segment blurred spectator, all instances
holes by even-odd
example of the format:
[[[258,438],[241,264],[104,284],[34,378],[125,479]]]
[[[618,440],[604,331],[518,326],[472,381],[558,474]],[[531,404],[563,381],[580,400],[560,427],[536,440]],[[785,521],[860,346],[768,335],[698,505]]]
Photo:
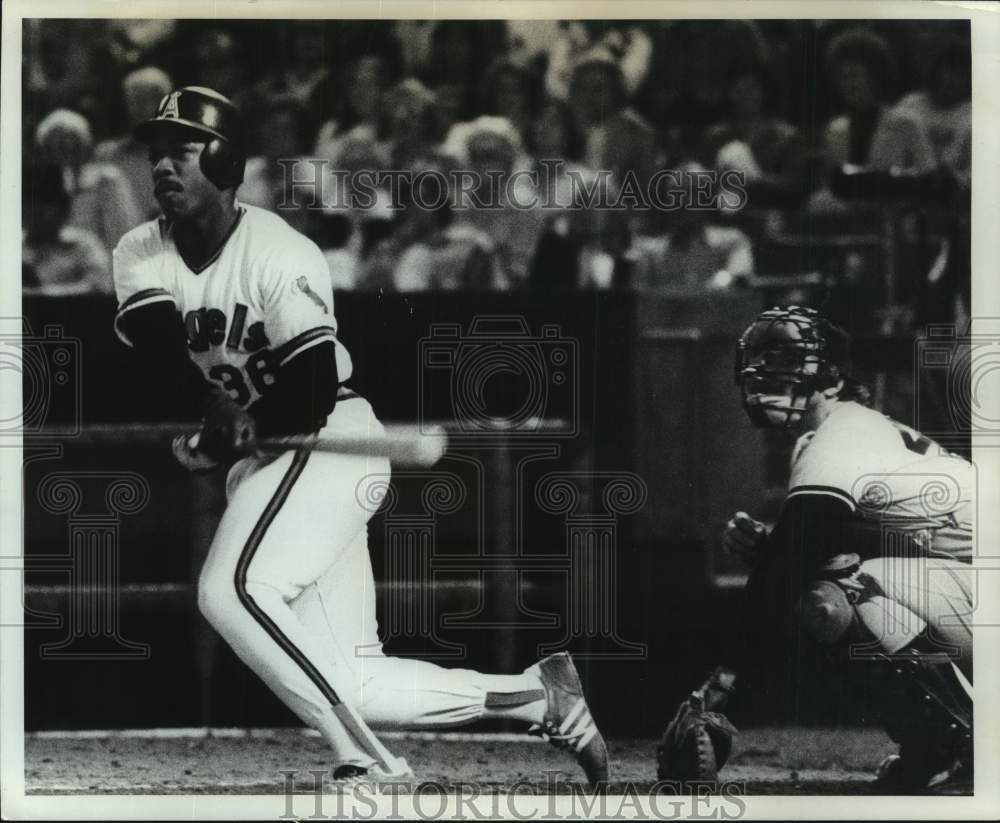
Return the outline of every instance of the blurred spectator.
[[[554,20],[510,19],[503,22],[502,28],[493,23],[494,39],[504,46],[498,50],[495,44],[489,44],[489,53],[495,57],[501,52],[510,59],[522,65],[539,64],[544,68],[552,45],[560,36],[564,23]],[[394,35],[400,47],[403,71],[407,74],[425,77],[433,58],[435,43],[434,33],[441,21],[433,20],[396,20],[394,24]],[[486,29],[488,37],[490,29]]]
[[[23,112],[24,140],[30,141],[42,116],[56,108],[67,107],[92,113],[98,108],[98,93],[94,81],[92,46],[93,40],[104,36],[104,24],[100,21],[37,19],[25,18],[23,22]]]
[[[144,218],[133,196],[130,185],[120,170],[111,164],[91,162],[93,143],[89,124],[81,114],[65,109],[57,109],[45,117],[36,129],[35,144],[40,160],[58,165],[62,170],[66,189],[71,199],[68,224],[91,232],[96,235],[109,254],[124,233],[139,224]]]
[[[647,76],[632,104],[661,133],[679,145],[681,153],[688,155],[696,148],[706,129],[726,118],[728,107],[728,84],[738,66],[771,64],[771,48],[758,23],[750,20],[665,20],[646,23],[644,27],[653,45]]]
[[[416,78],[406,78],[386,93],[383,105],[385,124],[384,134],[387,141],[381,147],[388,155],[394,168],[401,168],[408,165],[410,158],[428,155],[440,144],[442,135],[442,123],[436,94],[429,90]]]
[[[346,83],[324,84],[323,90],[332,97],[332,101],[323,101],[333,112],[333,116],[321,125],[315,143],[316,157],[331,158],[339,152],[339,145],[344,139],[353,137],[374,141],[380,139],[383,128],[383,100],[387,87],[386,68],[382,59],[374,55],[366,55],[354,62],[347,71]]]
[[[494,286],[500,289],[525,283],[543,225],[544,215],[538,204],[537,192],[526,176],[515,172],[530,172],[532,162],[523,149],[519,135],[511,122],[503,118],[484,116],[470,122],[457,124],[450,130],[442,151],[456,160],[460,168],[469,170],[478,175],[479,186],[467,192],[456,205],[455,225],[474,228],[488,235],[496,245],[502,265],[502,276],[497,278]]]
[[[329,72],[326,57],[324,24],[319,21],[297,20],[290,23],[285,31],[285,49],[284,60],[276,61],[273,70],[260,83],[258,93],[265,98],[290,98],[304,108],[308,107],[319,86],[328,79]]]
[[[545,82],[546,91],[551,96],[565,100],[570,94],[576,68],[585,56],[596,51],[603,51],[618,68],[624,92],[628,97],[636,92],[648,75],[652,53],[652,42],[641,26],[620,21],[587,20],[583,21],[559,21],[560,35],[550,46]]]
[[[508,51],[509,58],[521,65],[533,65],[541,68],[543,76],[549,60],[549,53],[553,44],[560,38],[562,31],[562,22],[555,20],[542,20],[522,18],[508,20],[507,25],[509,46]]]
[[[371,140],[361,136],[344,137],[337,145],[337,153],[323,166],[322,183],[322,210],[311,212],[312,224],[310,234],[326,254],[335,288],[352,288],[361,274],[361,265],[376,244],[393,230],[393,217],[390,193],[383,187],[376,187],[374,173],[389,167],[389,161],[382,147]]]
[[[690,290],[726,288],[751,276],[754,270],[752,246],[748,237],[740,229],[711,223],[708,214],[694,212],[677,219],[671,231],[661,236],[638,238],[633,251],[635,261],[634,288],[673,288]]]
[[[198,29],[194,32],[192,54],[194,62],[191,84],[209,87],[230,98],[237,105],[244,109],[251,103],[249,88],[249,59],[244,44],[235,32],[219,26]]]
[[[570,106],[562,100],[551,98],[543,104],[528,133],[527,146],[539,178],[540,194],[548,210],[555,214],[564,210],[579,211],[583,201],[584,190],[597,183],[597,172],[580,162],[584,145],[583,137]],[[546,161],[547,169],[542,167],[542,161]]]
[[[453,194],[448,186],[450,165],[446,158],[433,155],[418,159],[408,170],[413,176],[406,179],[399,191],[398,209],[395,213],[393,233],[378,243],[365,263],[359,287],[403,291],[472,289],[485,290],[493,288],[499,275],[499,262],[495,243],[484,232],[467,225],[455,225],[452,206]],[[435,172],[435,176],[416,176],[416,172]],[[419,190],[411,190],[409,182],[415,182]]]
[[[127,113],[126,133],[116,138],[98,143],[94,153],[94,160],[118,168],[127,181],[143,219],[149,219],[159,214],[159,207],[154,196],[148,157],[148,147],[134,138],[130,130],[137,124],[155,115],[159,102],[173,87],[171,79],[166,73],[156,67],[145,67],[129,73],[123,81],[123,90]]]
[[[932,161],[925,142],[912,121],[888,108],[884,102],[894,83],[895,61],[886,40],[866,29],[851,28],[842,32],[831,40],[826,57],[827,74],[846,112],[832,119],[826,126],[821,147],[824,162],[828,173],[848,163],[884,170],[892,169],[925,170]],[[810,207],[812,211],[839,211],[848,207],[824,187],[811,198]]]
[[[437,24],[436,20],[395,20],[394,25],[395,36],[400,46],[402,70],[405,75],[414,76],[426,76],[431,57],[433,31]]]
[[[544,225],[532,263],[529,276],[532,288],[562,290],[574,288],[580,284],[582,255],[592,252],[595,240],[601,233],[603,211],[585,207],[586,197],[600,185],[596,171],[579,162],[583,147],[583,138],[569,104],[557,98],[550,98],[542,106],[529,134],[528,147],[533,158],[539,181],[539,197],[544,210]]]
[[[108,21],[109,40],[108,45],[111,56],[123,73],[155,60],[161,50],[169,49],[177,29],[177,21],[168,19],[113,19]]]
[[[763,66],[748,66],[734,71],[729,87],[729,116],[727,120],[712,127],[705,135],[706,155],[717,171],[733,170],[743,173],[749,194],[750,206],[788,205],[804,193],[802,189],[805,157],[805,147],[799,132],[790,124],[771,114],[773,86]]]
[[[629,255],[635,263],[631,285],[638,289],[660,289],[665,288],[691,290],[726,288],[746,281],[754,272],[753,250],[749,238],[737,228],[719,225],[718,210],[699,208],[692,201],[697,185],[690,175],[680,175],[677,185],[672,187],[677,196],[684,199],[685,207],[668,213],[670,228],[664,234],[636,238]],[[686,171],[703,171],[690,165]]]
[[[629,108],[626,89],[619,65],[606,50],[595,50],[583,56],[573,71],[570,95],[570,102],[584,137],[583,163],[593,169],[611,171],[615,184],[620,186],[628,172],[633,171],[641,185],[645,185],[652,171],[655,142],[653,130],[639,115]]]
[[[507,118],[515,127],[521,136],[522,141],[526,142],[537,111],[541,81],[526,67],[505,58],[494,63],[487,73],[484,84],[482,113]]]
[[[436,22],[431,35],[431,49],[423,80],[436,94],[445,130],[457,122],[470,120],[481,112],[479,96],[487,70],[499,58],[507,54],[507,37],[506,20],[443,20]]]
[[[87,230],[66,225],[70,210],[70,198],[64,184],[63,170],[56,164],[40,163],[26,169],[22,179],[22,214],[23,224],[22,279],[25,292],[49,295],[61,295],[97,292],[110,294],[114,293],[110,256],[95,236]]]
[[[260,112],[255,122],[255,132],[251,137],[255,152],[247,161],[243,183],[238,190],[239,199],[243,202],[275,211],[298,230],[305,231],[309,219],[308,208],[319,204],[313,202],[312,192],[307,184],[293,187],[296,181],[311,181],[319,177],[316,167],[304,159],[311,138],[306,112],[292,98],[276,99]]]
[[[927,70],[927,79],[921,89],[903,97],[890,113],[914,124],[929,161],[927,165],[942,165],[952,172],[963,187],[968,188],[971,168],[971,66],[970,45],[967,38],[952,36],[939,43]]]
[[[90,227],[109,249],[125,229],[155,213],[144,148],[133,143],[128,130],[154,107],[171,82],[205,84],[228,94],[244,109],[255,143],[240,199],[275,208],[287,197],[280,159],[314,153],[335,171],[433,166],[444,135],[465,169],[538,172],[538,191],[521,179],[492,209],[475,209],[466,201],[440,213],[441,224],[390,209],[388,190],[378,189],[371,205],[344,203],[352,193],[342,178],[323,180],[323,210],[280,211],[307,229],[328,253],[337,288],[348,287],[377,268],[371,261],[394,259],[386,287],[410,289],[423,282],[477,282],[476,275],[423,276],[424,248],[480,249],[497,267],[495,287],[530,281],[532,287],[607,287],[624,281],[652,239],[695,260],[728,245],[717,220],[701,217],[698,231],[670,212],[580,208],[579,198],[604,181],[602,200],[613,200],[625,180],[644,188],[652,172],[694,160],[747,174],[750,207],[793,202],[807,174],[801,125],[826,172],[849,163],[952,176],[967,187],[971,149],[968,27],[934,21],[849,24],[839,21],[286,21],[264,27],[227,21],[24,21],[23,126],[26,152],[44,115],[65,108],[41,130],[36,155],[59,162],[71,200],[70,225]],[[827,223],[807,214],[808,229],[863,230],[864,206],[839,200],[825,187],[809,201],[813,210],[832,212]],[[900,229],[900,238],[932,238],[948,227],[918,224]],[[510,194],[539,198],[546,208],[515,209]],[[827,78],[837,105],[817,94],[814,76]],[[309,182],[316,167],[300,165],[294,175]],[[299,186],[295,197],[303,206],[310,198],[308,186]],[[821,136],[807,132],[814,120],[826,123]],[[94,135],[107,139],[88,156]],[[926,82],[916,84],[916,70],[926,68]],[[953,250],[966,241],[948,234]],[[564,160],[556,169],[541,160]],[[896,89],[907,91],[894,106]]]

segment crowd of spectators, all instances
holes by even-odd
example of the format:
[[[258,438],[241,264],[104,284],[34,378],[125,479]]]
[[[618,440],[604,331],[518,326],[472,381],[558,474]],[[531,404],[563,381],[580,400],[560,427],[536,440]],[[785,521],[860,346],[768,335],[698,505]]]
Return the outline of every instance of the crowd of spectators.
[[[230,96],[245,113],[249,161],[239,200],[274,210],[321,245],[337,289],[733,288],[767,269],[765,241],[796,220],[814,232],[871,226],[870,204],[856,202],[829,181],[844,164],[948,178],[957,199],[938,205],[953,213],[968,193],[971,150],[970,56],[968,28],[948,21],[445,21],[25,21],[23,75],[25,288],[51,292],[111,290],[108,255],[123,232],[157,214],[145,149],[130,136],[131,125],[151,115],[167,90],[184,84],[208,86]],[[418,208],[436,195],[410,186],[380,187],[363,207],[352,201],[344,171],[385,170],[454,172],[531,172],[556,159],[563,162],[553,173],[520,177],[534,191],[493,193],[491,209],[476,207],[477,190],[445,191],[439,209]],[[624,203],[623,185],[645,186],[662,169],[677,169],[676,186],[703,170],[742,174],[746,196],[735,207],[715,198],[710,209],[587,208],[587,192]],[[320,178],[319,199],[304,198],[289,181]]]

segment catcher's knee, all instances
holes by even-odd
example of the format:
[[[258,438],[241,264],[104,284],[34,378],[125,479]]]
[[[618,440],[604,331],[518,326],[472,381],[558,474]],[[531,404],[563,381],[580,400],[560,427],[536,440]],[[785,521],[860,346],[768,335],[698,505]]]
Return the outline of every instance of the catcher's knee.
[[[836,646],[856,635],[859,624],[856,608],[857,598],[856,585],[852,582],[861,567],[860,557],[855,554],[843,554],[830,559],[820,570],[817,578],[801,595],[796,612],[798,623],[805,635],[820,646],[829,647]]]
[[[822,646],[834,646],[846,637],[855,624],[856,616],[853,606],[845,593],[834,581],[820,580],[813,584],[803,595],[799,603],[798,617],[801,628],[810,639]]]
[[[831,647],[858,642],[878,652],[891,654],[908,645],[926,629],[926,622],[903,604],[887,596],[875,578],[866,572],[857,554],[843,554],[833,558],[820,570],[818,578],[801,596],[796,614],[804,634],[820,646]]]

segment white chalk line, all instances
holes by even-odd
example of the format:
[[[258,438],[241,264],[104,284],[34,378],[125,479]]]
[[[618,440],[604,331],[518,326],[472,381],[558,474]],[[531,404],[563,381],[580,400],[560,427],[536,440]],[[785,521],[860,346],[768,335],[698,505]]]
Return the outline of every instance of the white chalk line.
[[[313,729],[224,728],[202,727],[179,727],[174,728],[124,729],[44,730],[25,732],[26,739],[71,740],[100,739],[161,739],[165,740],[182,739],[272,739],[277,737],[298,736],[310,738],[320,738],[320,733]],[[497,732],[380,731],[375,729],[378,736],[386,740],[407,741],[463,743],[544,743],[541,738],[524,734]]]

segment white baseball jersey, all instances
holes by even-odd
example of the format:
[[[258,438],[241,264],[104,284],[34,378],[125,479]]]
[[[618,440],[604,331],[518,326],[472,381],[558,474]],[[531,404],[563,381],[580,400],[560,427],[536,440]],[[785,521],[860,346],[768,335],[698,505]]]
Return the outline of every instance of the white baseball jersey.
[[[348,351],[337,341],[331,284],[326,260],[318,247],[271,212],[252,206],[238,204],[238,220],[217,253],[197,270],[190,269],[176,249],[168,221],[161,219],[147,222],[124,235],[114,252],[114,277],[119,306],[115,327],[122,340],[130,345],[120,321],[129,311],[160,301],[173,302],[184,320],[190,356],[209,380],[221,387],[244,408],[266,393],[281,366],[301,351],[324,341],[335,341],[338,377],[341,383],[351,377],[352,365]]]
[[[947,451],[922,434],[878,412],[853,402],[839,402],[817,430],[798,439],[793,453],[788,497],[810,492],[831,495],[844,501],[865,525],[912,532],[916,540],[933,556],[971,558],[973,547],[972,523],[975,480],[973,466],[966,460]]]

